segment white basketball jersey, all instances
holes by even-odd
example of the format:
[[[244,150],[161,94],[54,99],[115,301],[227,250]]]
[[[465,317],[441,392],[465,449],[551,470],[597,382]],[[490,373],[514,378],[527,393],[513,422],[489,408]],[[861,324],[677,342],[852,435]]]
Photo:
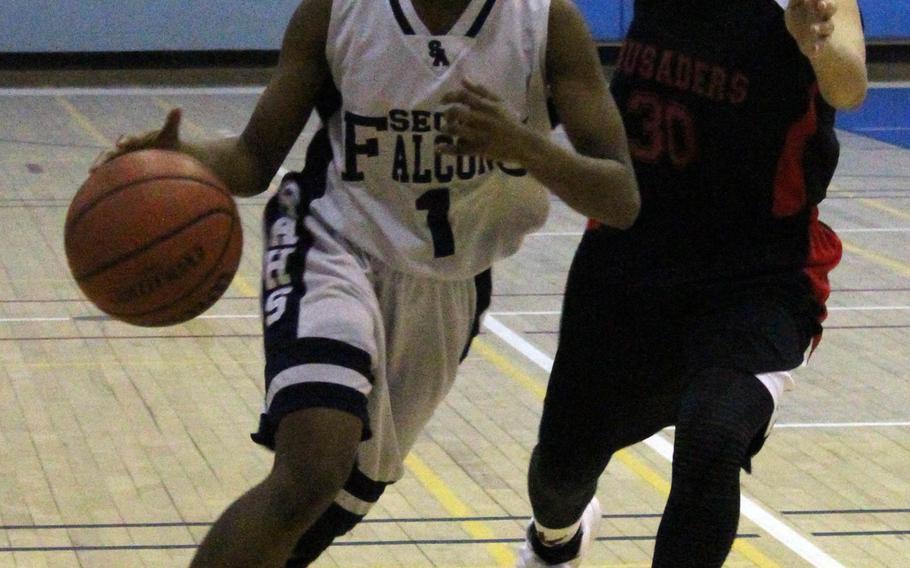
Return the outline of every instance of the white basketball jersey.
[[[447,35],[432,35],[421,22],[410,0],[334,0],[326,52],[332,78],[342,96],[341,108],[326,121],[334,158],[328,170],[326,194],[312,203],[311,211],[350,242],[395,269],[444,279],[469,278],[486,269],[496,260],[516,252],[524,235],[544,223],[548,209],[548,194],[544,187],[517,166],[490,161],[474,156],[448,157],[434,153],[444,119],[441,99],[446,93],[460,89],[463,77],[483,85],[498,95],[513,114],[540,132],[549,132],[544,72],[549,0],[473,0]]]

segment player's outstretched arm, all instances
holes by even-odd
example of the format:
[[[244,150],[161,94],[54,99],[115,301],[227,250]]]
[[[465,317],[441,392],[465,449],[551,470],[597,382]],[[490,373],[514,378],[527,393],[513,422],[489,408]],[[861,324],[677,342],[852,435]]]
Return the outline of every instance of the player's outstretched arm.
[[[445,132],[453,137],[453,142],[438,145],[436,151],[449,154],[477,154],[493,159],[520,164],[576,211],[614,227],[627,228],[633,224],[639,211],[639,194],[629,156],[623,125],[604,78],[594,44],[583,18],[569,0],[553,0],[550,13],[547,54],[548,80],[554,102],[574,150],[562,147],[546,136],[520,123],[504,106],[499,98],[481,85],[465,81],[462,89],[446,95],[442,102],[447,104]]]
[[[822,96],[834,107],[842,109],[858,107],[865,98],[868,84],[866,65],[866,55],[864,35],[857,0],[791,0],[786,12],[787,28],[811,63],[817,76]]]
[[[325,49],[327,32],[331,9],[331,0],[303,0],[293,16],[285,34],[278,64],[243,133],[238,137],[201,141],[183,141],[179,135],[181,112],[178,108],[170,111],[163,128],[134,136],[121,138],[114,149],[99,156],[92,168],[125,153],[148,148],[170,149],[190,154],[210,167],[229,187],[233,194],[240,196],[251,196],[265,191],[303,129],[313,109],[315,95],[328,76]]]

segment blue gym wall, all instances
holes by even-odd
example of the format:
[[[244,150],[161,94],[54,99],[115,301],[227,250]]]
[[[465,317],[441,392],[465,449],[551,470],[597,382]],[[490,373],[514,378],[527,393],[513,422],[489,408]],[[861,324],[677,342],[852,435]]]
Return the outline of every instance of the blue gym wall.
[[[299,0],[0,0],[0,52],[72,52],[250,50],[278,49],[284,28]]]
[[[284,25],[300,0],[0,0],[0,52],[100,52],[123,51],[245,50],[275,49],[279,46]],[[872,42],[910,41],[910,0],[859,0],[864,12],[867,36]],[[576,0],[589,22],[595,37],[601,41],[617,41],[631,19],[633,0]]]

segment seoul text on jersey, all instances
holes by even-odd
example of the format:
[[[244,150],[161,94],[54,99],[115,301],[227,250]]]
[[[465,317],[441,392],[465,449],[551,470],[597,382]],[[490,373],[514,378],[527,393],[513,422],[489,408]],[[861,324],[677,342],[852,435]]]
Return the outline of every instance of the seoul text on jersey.
[[[445,122],[444,113],[424,110],[391,109],[386,116],[363,116],[347,111],[343,115],[344,127],[345,162],[341,178],[346,181],[363,181],[365,176],[361,168],[364,159],[369,159],[392,153],[390,177],[398,183],[423,184],[449,183],[455,180],[467,181],[497,169],[508,175],[518,177],[526,175],[526,170],[475,156],[450,156],[439,154],[433,151],[437,143],[451,142],[451,137],[441,132]],[[370,135],[376,133],[387,133],[380,137]]]

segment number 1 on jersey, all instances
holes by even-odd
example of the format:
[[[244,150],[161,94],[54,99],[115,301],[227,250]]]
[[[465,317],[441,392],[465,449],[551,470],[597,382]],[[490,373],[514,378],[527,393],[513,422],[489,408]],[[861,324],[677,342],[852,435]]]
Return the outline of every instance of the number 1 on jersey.
[[[427,223],[433,239],[434,253],[435,259],[454,255],[455,251],[454,235],[448,217],[450,205],[450,190],[446,188],[438,188],[427,191],[416,200],[416,206],[418,210],[427,211]]]

